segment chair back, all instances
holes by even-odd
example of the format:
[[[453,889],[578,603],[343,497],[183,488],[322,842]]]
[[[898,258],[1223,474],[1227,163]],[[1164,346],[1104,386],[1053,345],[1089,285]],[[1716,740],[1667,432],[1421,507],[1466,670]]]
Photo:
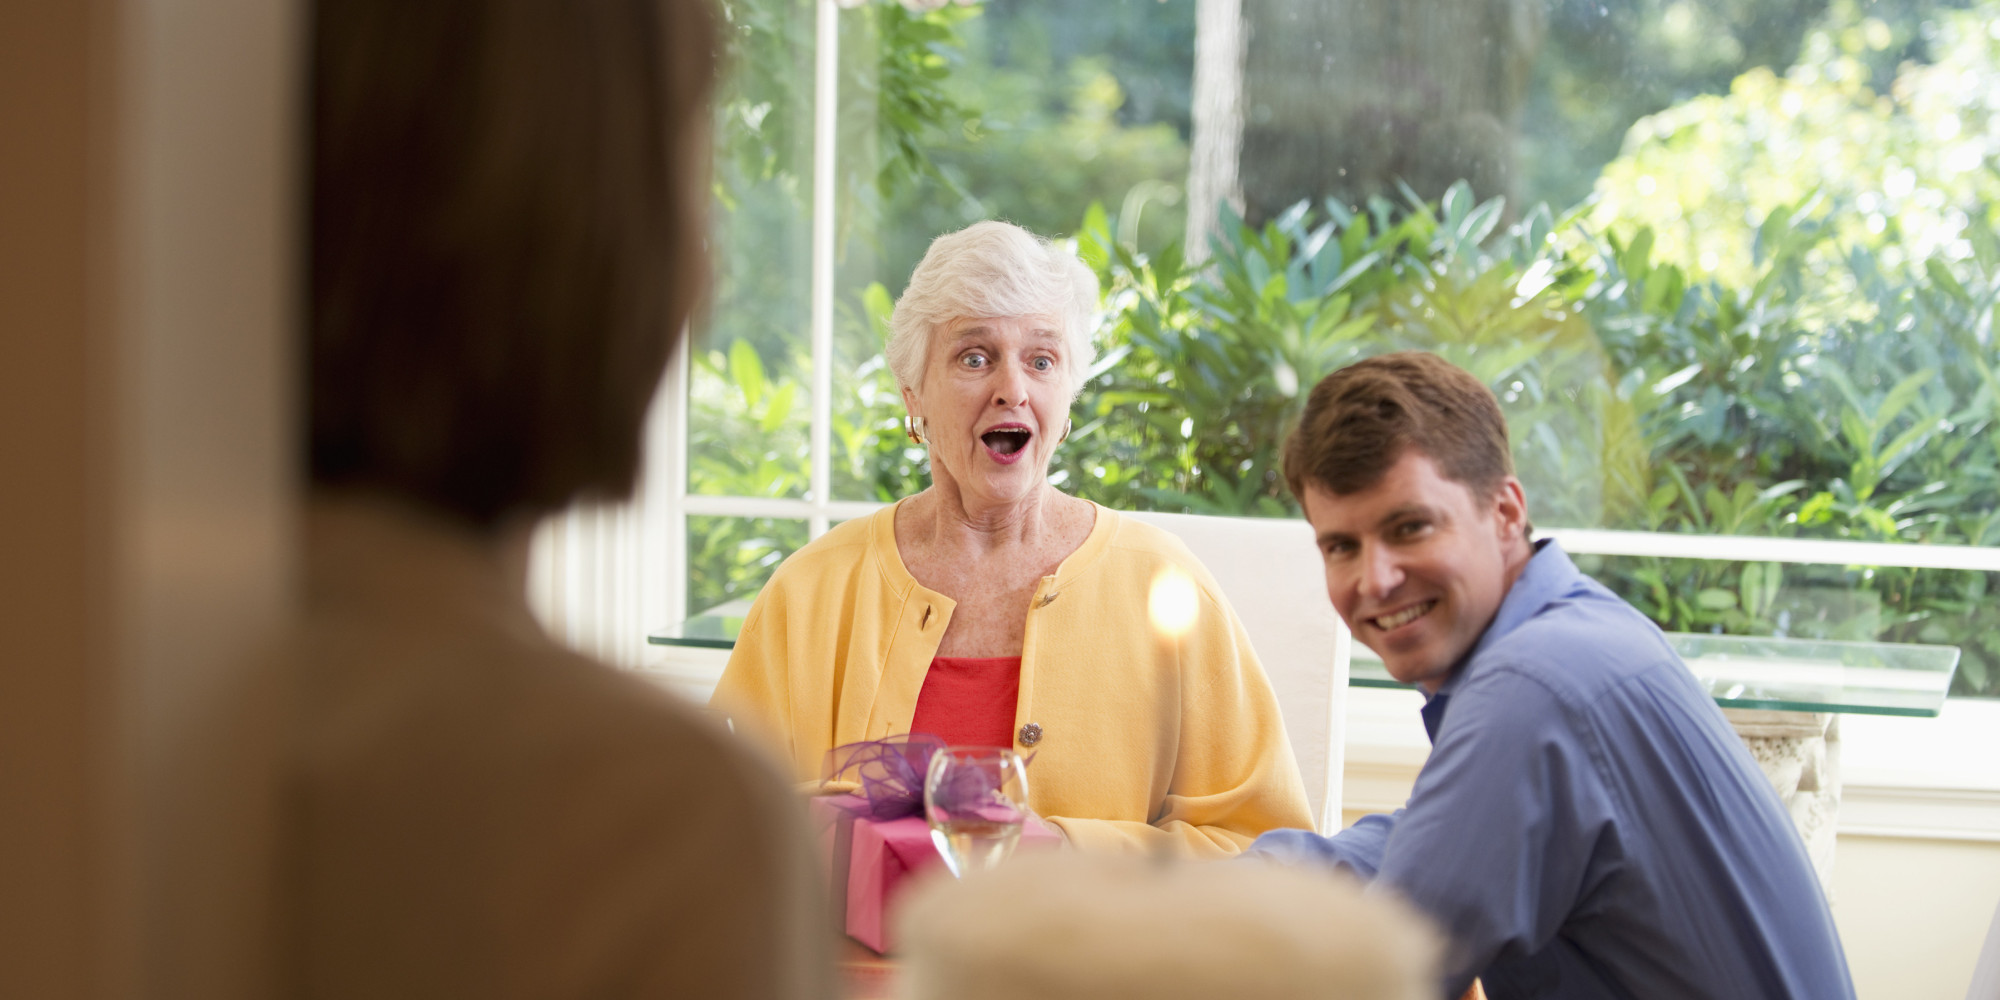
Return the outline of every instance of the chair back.
[[[1994,918],[1990,925],[1981,954],[1976,964],[1966,1000],[2000,1000],[2000,906],[1996,906]]]
[[[1244,626],[1275,691],[1320,833],[1330,833],[1340,828],[1343,755],[1350,635],[1327,598],[1322,564],[1309,525],[1302,520],[1129,512],[1125,515],[1174,533],[1208,569]]]

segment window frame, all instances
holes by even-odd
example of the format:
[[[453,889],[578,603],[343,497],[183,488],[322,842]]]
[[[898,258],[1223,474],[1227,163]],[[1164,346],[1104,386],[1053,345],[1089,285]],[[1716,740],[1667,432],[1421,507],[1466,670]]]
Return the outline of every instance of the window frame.
[[[807,522],[809,541],[825,533],[834,521],[866,516],[888,505],[878,501],[842,501],[832,497],[832,378],[836,251],[840,22],[843,0],[815,0],[813,141],[809,343],[810,351],[809,484],[804,498],[782,498],[692,494],[688,488],[690,349],[679,352],[669,374],[672,419],[654,426],[652,466],[666,470],[672,498],[665,509],[674,543],[669,553],[670,608],[686,609],[686,529],[690,515],[798,520]],[[2000,547],[1987,547],[1650,532],[1551,527],[1538,534],[1559,539],[1571,554],[1709,560],[2000,572]]]
[[[743,517],[806,521],[809,540],[818,538],[836,521],[866,516],[888,505],[878,501],[845,501],[832,498],[832,382],[835,262],[840,0],[816,0],[812,160],[813,207],[810,274],[810,482],[804,498],[772,498],[692,494],[689,490],[689,398],[692,366],[688,349],[677,353],[663,397],[670,411],[656,418],[649,467],[663,474],[666,482],[641,517],[665,519],[665,596],[670,614],[686,613],[689,516]],[[1972,571],[2000,573],[2000,548],[1725,535],[1704,535],[1553,527],[1538,530],[1538,536],[1558,538],[1571,554]],[[1961,791],[1980,818],[1969,822],[1972,839],[2000,840],[2000,755],[1978,754],[2000,717],[2000,700],[1957,699],[1920,737],[1944,765],[1926,769],[1870,761],[1908,758],[1866,746],[1888,737],[1850,735],[1851,788],[1887,789],[1889,798],[1911,789]],[[657,648],[642,662],[691,691],[720,671],[722,658],[713,651]],[[1408,759],[1407,737],[1382,738],[1399,723],[1388,717],[1358,721],[1351,712],[1348,739],[1350,760]],[[1904,820],[1871,820],[1873,828],[1927,823],[1908,809],[1890,809]],[[1870,722],[1853,728],[1875,732]]]

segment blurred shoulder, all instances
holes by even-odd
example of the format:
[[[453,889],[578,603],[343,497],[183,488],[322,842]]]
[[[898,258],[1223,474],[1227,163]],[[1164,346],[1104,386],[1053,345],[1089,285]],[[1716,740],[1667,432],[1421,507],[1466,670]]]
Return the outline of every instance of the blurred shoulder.
[[[398,807],[433,812],[441,805],[423,801],[436,787],[456,788],[469,809],[485,795],[488,806],[544,793],[566,797],[580,773],[647,794],[610,796],[628,805],[686,787],[685,774],[708,772],[726,784],[755,783],[759,762],[708,721],[700,710],[641,673],[619,669],[573,651],[549,636],[520,599],[499,583],[455,590],[435,578],[439,585],[429,596],[329,608],[309,607],[299,630],[278,654],[297,663],[298,741],[304,781],[337,797],[352,794],[398,802]]]
[[[518,686],[517,695],[523,703],[516,711],[545,715],[553,726],[574,730],[608,742],[625,741],[652,744],[673,741],[691,752],[703,753],[727,743],[727,734],[709,723],[698,707],[675,695],[641,672],[615,668],[592,658],[552,644],[543,648],[525,647],[516,651],[513,661],[502,668]]]

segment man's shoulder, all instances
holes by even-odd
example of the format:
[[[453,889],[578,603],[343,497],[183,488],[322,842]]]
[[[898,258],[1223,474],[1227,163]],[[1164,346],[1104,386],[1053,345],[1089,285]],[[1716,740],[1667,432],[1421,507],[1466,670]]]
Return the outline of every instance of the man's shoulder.
[[[1653,623],[1593,580],[1583,579],[1548,601],[1531,616],[1476,652],[1456,686],[1439,737],[1456,730],[1458,738],[1474,733],[1476,742],[1570,747],[1584,752],[1601,767],[1620,769],[1615,759],[1634,746],[1692,741],[1704,745],[1736,745],[1715,705]]]
[[[1562,700],[1592,700],[1611,687],[1637,680],[1665,665],[1679,666],[1679,659],[1655,623],[1596,581],[1579,573],[1571,583],[1516,627],[1482,647],[1468,665],[1467,683],[1507,683],[1524,680],[1540,685]]]

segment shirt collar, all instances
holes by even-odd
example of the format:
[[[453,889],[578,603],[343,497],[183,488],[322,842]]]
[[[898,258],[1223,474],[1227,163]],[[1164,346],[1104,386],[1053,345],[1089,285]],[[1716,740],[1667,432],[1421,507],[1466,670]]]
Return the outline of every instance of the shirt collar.
[[[1484,649],[1521,626],[1546,606],[1571,588],[1580,573],[1554,538],[1534,541],[1534,553],[1503,599],[1493,620],[1459,663],[1454,666],[1448,678],[1431,697],[1448,695],[1464,682],[1470,666]]]

